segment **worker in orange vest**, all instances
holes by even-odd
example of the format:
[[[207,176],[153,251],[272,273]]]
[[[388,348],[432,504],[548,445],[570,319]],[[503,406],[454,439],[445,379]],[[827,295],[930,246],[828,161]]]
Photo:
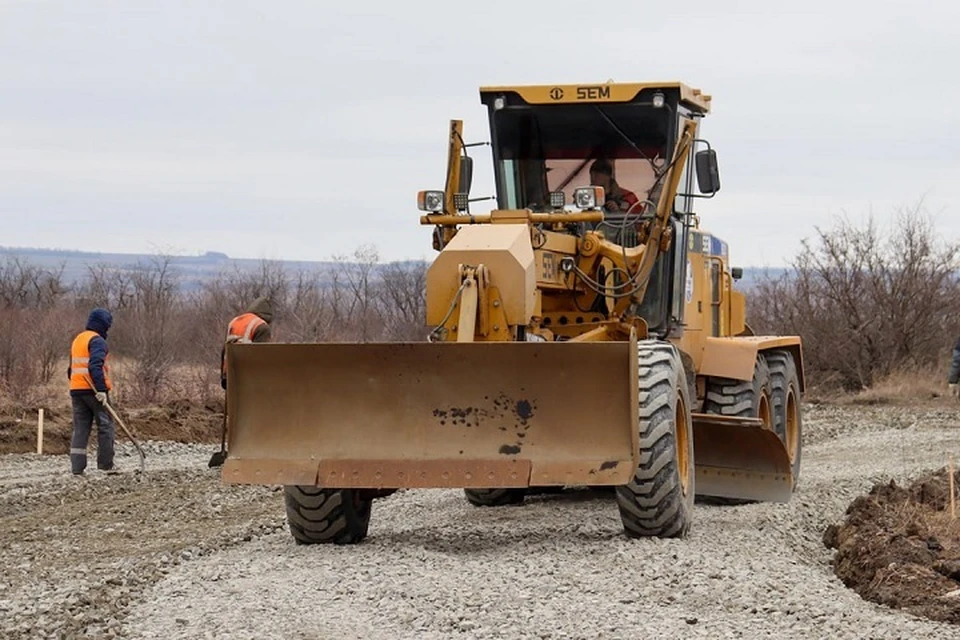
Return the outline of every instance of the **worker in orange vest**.
[[[221,387],[226,390],[226,361],[225,357],[226,345],[233,342],[246,343],[252,342],[256,343],[269,342],[271,338],[270,324],[273,318],[272,307],[269,298],[263,296],[258,298],[241,314],[233,318],[228,325],[223,348],[221,352]]]
[[[233,318],[228,325],[223,348],[221,352],[221,386],[225,391],[227,387],[226,362],[226,345],[232,343],[258,343],[269,342],[271,338],[270,324],[273,318],[272,307],[268,297],[258,297],[244,313]],[[225,402],[220,450],[214,453],[208,463],[208,467],[212,468],[222,466],[226,459],[227,412]]]
[[[97,465],[99,470],[110,471],[114,466],[115,426],[105,406],[112,385],[109,373],[107,335],[112,323],[112,314],[104,308],[95,308],[90,313],[84,330],[76,336],[71,345],[71,358],[67,373],[72,404],[73,422],[70,456],[72,473],[78,476],[83,474],[87,465],[87,448],[93,423],[97,423],[98,443]]]

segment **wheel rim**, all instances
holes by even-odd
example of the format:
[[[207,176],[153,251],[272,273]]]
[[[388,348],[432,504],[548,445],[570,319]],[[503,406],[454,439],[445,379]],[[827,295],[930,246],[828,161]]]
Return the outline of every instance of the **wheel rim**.
[[[765,429],[773,430],[769,399],[766,393],[762,393],[758,403],[758,409],[757,416],[761,421]]]
[[[688,418],[686,404],[681,396],[678,400],[675,415],[675,434],[677,458],[677,465],[683,495],[687,495],[690,482],[690,467],[689,444],[688,435],[686,427]]]
[[[799,414],[795,395],[792,389],[787,392],[786,402],[785,429],[786,444],[791,464],[795,461],[799,445]]]

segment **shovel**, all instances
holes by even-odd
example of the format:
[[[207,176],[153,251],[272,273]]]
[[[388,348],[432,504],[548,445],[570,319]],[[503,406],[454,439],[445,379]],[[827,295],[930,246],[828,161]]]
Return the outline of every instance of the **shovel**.
[[[124,423],[118,414],[109,402],[104,402],[104,407],[114,420],[120,427],[133,444],[138,452],[140,460],[140,470],[141,476],[145,471],[145,454],[138,442]],[[90,385],[91,389],[95,389],[92,379],[87,374],[84,377],[87,383]]]
[[[226,404],[224,407],[220,450],[214,453],[208,463],[208,468],[220,467],[223,466],[227,456],[226,445],[227,415]]]

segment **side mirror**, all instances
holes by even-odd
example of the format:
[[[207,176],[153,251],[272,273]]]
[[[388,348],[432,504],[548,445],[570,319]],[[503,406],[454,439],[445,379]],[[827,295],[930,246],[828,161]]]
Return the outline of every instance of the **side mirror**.
[[[743,278],[743,269],[740,267],[731,267],[731,276],[733,280],[737,281]]]
[[[706,149],[696,153],[695,157],[696,171],[699,190],[705,194],[713,194],[720,190],[720,181],[718,164],[715,150],[711,149]]]
[[[472,158],[468,156],[460,156],[460,166],[459,183],[457,193],[469,195],[472,184],[473,162]]]

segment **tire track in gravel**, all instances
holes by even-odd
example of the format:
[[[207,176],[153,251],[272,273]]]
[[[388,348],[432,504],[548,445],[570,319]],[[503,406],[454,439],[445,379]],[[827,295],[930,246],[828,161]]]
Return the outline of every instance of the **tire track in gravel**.
[[[219,484],[219,474],[214,470],[183,468],[182,460],[165,460],[160,455],[140,481],[131,473],[112,475],[90,472],[84,477],[74,477],[61,465],[54,466],[48,456],[30,473],[8,469],[0,475],[0,539],[7,541],[0,553],[0,618],[3,637],[70,637],[73,633],[101,637],[117,637],[129,603],[183,561],[238,544],[282,526],[282,499],[278,492],[265,487],[226,487]]]
[[[692,532],[685,540],[625,540],[613,500],[608,495],[581,493],[533,498],[520,508],[479,509],[468,506],[459,491],[426,490],[402,492],[375,504],[369,541],[356,547],[298,547],[282,529],[216,555],[180,565],[132,606],[123,631],[137,638],[202,637],[257,638],[630,638],[673,635],[694,638],[960,638],[960,630],[866,603],[833,576],[830,551],[821,544],[822,528],[839,518],[851,500],[879,478],[914,474],[939,465],[947,448],[960,444],[953,425],[918,417],[901,422],[886,413],[833,408],[812,412],[809,426],[816,444],[806,450],[800,488],[789,504],[751,504],[729,508],[697,504]]]

